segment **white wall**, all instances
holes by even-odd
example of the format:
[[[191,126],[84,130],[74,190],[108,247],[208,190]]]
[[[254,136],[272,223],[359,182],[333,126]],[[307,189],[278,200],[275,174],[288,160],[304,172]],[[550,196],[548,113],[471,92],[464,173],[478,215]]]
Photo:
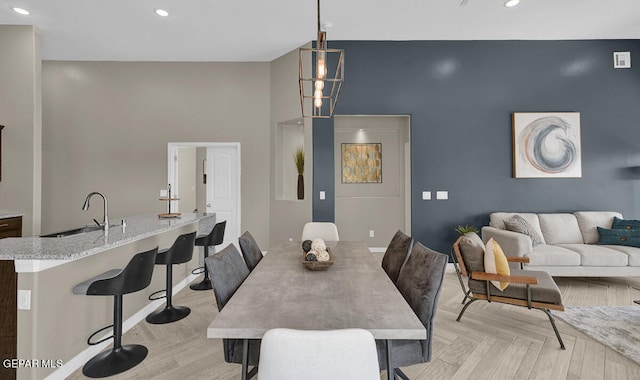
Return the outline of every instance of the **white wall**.
[[[312,192],[313,168],[311,164],[313,155],[312,144],[312,124],[310,119],[303,119],[303,126],[305,153],[305,171],[304,175],[305,191],[304,200],[296,200],[294,195],[290,200],[283,200],[281,196],[276,196],[277,192],[276,176],[272,175],[269,185],[272,193],[270,209],[270,240],[274,241],[291,239],[298,240],[301,235],[303,225],[312,219]],[[297,49],[271,62],[271,113],[270,118],[271,140],[270,172],[275,173],[277,164],[287,165],[287,154],[284,150],[280,152],[282,159],[276,159],[276,131],[278,123],[299,119],[302,115],[300,105],[298,81],[298,51]],[[293,156],[288,159],[293,166]],[[262,245],[260,249],[267,250]],[[297,179],[294,166],[294,173]]]
[[[32,26],[11,26],[1,25],[0,30],[0,91],[0,125],[5,125],[2,134],[2,178],[0,182],[0,210],[14,211],[24,213],[23,222],[23,237],[40,233],[41,199],[41,183],[42,167],[41,163],[42,123],[41,68],[39,38],[37,31]]]
[[[85,224],[95,217],[101,217],[102,210],[98,207],[85,212],[80,210],[84,198],[90,191],[102,191],[109,199],[110,215],[114,221],[123,216],[145,212],[165,212],[166,203],[158,201],[159,190],[167,186],[167,142],[240,142],[242,155],[242,229],[251,230],[258,243],[266,247],[269,243],[269,210],[270,152],[269,138],[270,92],[270,63],[74,62],[44,61],[43,66],[43,114],[45,122],[43,128],[43,231],[52,232]]]

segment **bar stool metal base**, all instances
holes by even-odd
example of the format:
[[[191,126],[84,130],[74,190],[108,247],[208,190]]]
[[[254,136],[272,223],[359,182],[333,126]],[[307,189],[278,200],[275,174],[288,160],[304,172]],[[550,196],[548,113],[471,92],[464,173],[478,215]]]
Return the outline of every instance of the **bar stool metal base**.
[[[149,314],[146,318],[146,322],[153,324],[164,324],[174,322],[182,319],[188,316],[191,312],[190,308],[181,306],[168,306],[161,310],[158,310]]]
[[[101,378],[115,375],[126,371],[134,367],[143,361],[146,357],[148,353],[148,349],[143,345],[125,345],[118,348],[103,352],[95,356],[85,364],[82,371],[85,376],[92,378]]]
[[[190,284],[190,289],[199,291],[202,290],[208,290],[212,289],[212,287],[211,282],[209,278],[204,278],[202,281],[195,284]]]

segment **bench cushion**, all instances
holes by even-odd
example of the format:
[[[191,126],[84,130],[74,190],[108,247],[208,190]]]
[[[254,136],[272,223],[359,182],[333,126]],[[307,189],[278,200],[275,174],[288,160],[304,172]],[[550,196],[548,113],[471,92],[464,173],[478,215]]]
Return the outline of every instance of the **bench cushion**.
[[[573,214],[563,213],[557,213],[555,214],[539,214],[540,226],[544,239],[547,244],[579,244],[583,243],[583,238],[576,218]]]
[[[530,260],[528,266],[579,266],[581,263],[581,258],[580,254],[574,251],[560,247],[561,246],[542,244],[534,247],[531,253],[526,255]]]
[[[511,276],[529,276],[538,278],[538,284],[531,286],[531,301],[562,305],[562,300],[560,291],[553,279],[548,273],[542,271],[516,270],[511,271]],[[503,292],[491,285],[491,295],[526,300],[527,296],[526,285],[522,284],[517,284],[512,282]],[[469,280],[469,287],[474,294],[486,294],[486,281]]]
[[[577,252],[581,257],[581,266],[588,266],[609,267],[628,266],[628,255],[619,251],[613,250],[600,245],[578,244],[561,244],[560,247]]]
[[[620,218],[623,216],[618,212],[588,211],[584,212],[575,212],[574,214],[577,220],[583,238],[583,242],[589,244],[593,244],[598,242],[599,236],[597,229],[599,227],[609,229],[612,225],[614,217]]]
[[[628,256],[628,266],[640,267],[640,248],[632,247],[628,246],[614,245],[605,245],[600,247],[602,247],[624,253]]]

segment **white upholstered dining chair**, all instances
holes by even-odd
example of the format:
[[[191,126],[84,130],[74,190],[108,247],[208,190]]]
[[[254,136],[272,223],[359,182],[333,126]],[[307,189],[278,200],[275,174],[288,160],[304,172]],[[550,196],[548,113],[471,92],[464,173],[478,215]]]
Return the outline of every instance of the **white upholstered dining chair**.
[[[258,374],[258,380],[324,380],[328,379],[337,380],[376,380],[380,379],[378,360],[375,341],[373,336],[369,331],[362,329],[322,330],[299,330],[278,328],[267,331],[264,335],[261,343]]]
[[[303,241],[308,240],[312,240],[318,238],[322,239],[326,241],[339,241],[339,237],[337,228],[335,224],[330,222],[309,222],[304,225],[301,240]]]

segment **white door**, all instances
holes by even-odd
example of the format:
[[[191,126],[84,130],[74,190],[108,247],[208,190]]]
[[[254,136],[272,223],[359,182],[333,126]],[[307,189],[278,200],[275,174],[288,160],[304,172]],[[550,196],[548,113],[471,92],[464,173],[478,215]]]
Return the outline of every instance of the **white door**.
[[[216,222],[227,221],[222,248],[226,247],[230,242],[238,247],[238,238],[240,234],[240,158],[239,145],[226,145],[224,146],[207,146],[207,185],[206,196],[207,202],[206,212],[216,212]]]

